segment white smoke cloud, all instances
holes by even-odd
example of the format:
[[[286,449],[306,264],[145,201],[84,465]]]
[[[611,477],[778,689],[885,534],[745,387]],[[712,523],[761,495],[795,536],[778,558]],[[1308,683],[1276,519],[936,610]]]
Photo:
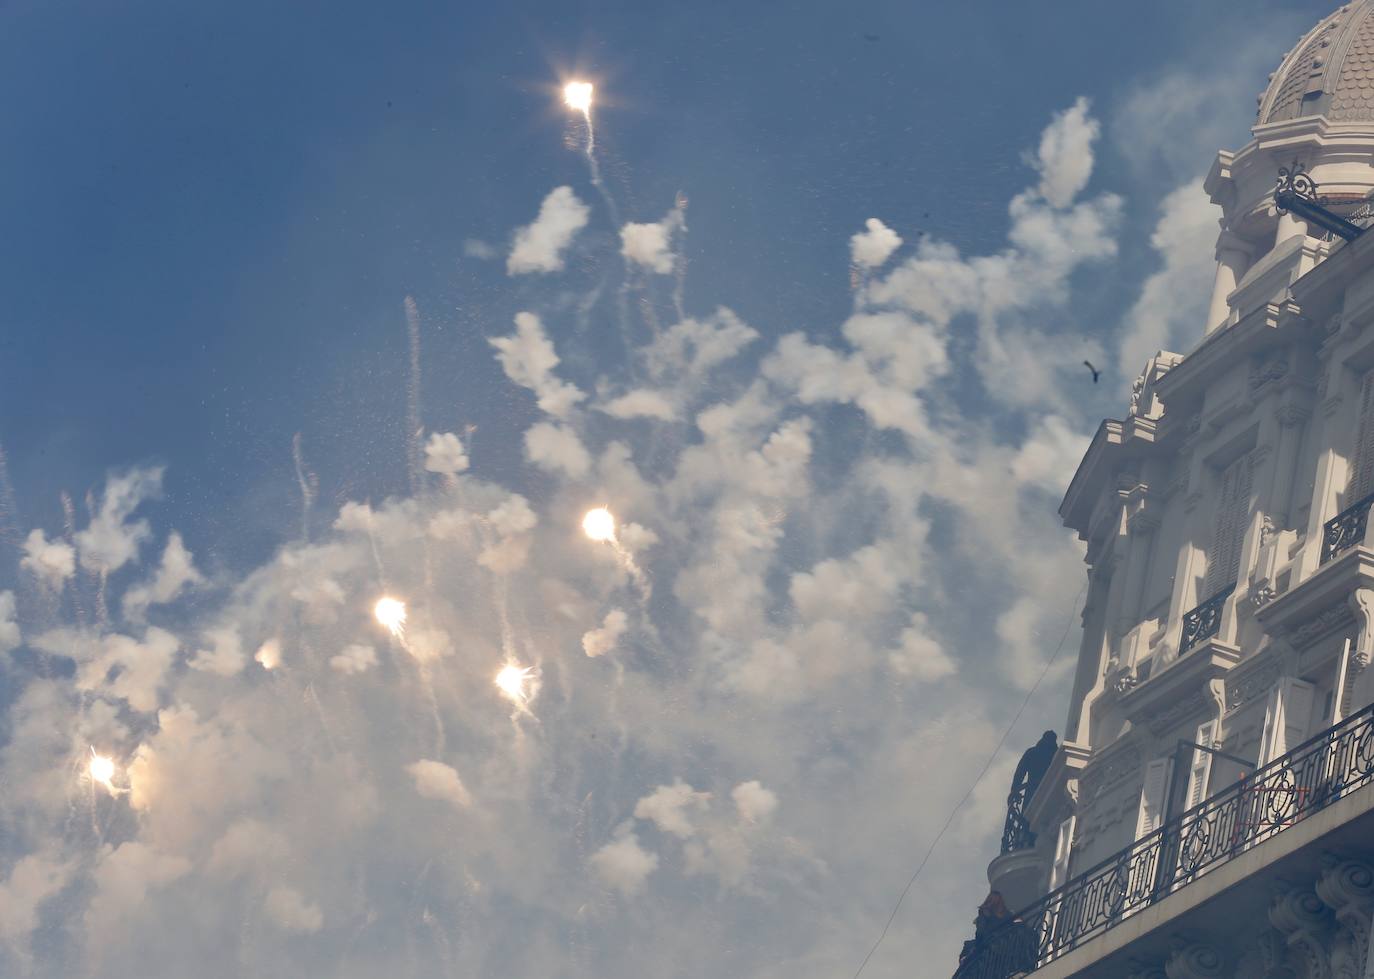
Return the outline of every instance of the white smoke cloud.
[[[427,471],[442,474],[456,474],[469,468],[469,459],[459,438],[454,433],[440,433],[436,432],[431,434],[424,447],[425,460],[423,465]]]
[[[509,275],[556,272],[564,267],[564,253],[577,233],[588,223],[590,210],[575,194],[570,186],[560,186],[551,191],[541,204],[538,215],[533,223],[517,230],[512,249],[507,260],[507,271]]]
[[[621,243],[621,253],[627,262],[647,269],[661,275],[671,274],[674,266],[674,256],[671,250],[673,234],[682,226],[682,210],[674,208],[661,222],[643,224],[627,223],[620,229]]]
[[[625,613],[618,609],[614,609],[606,614],[600,628],[589,631],[583,635],[581,642],[584,653],[591,658],[601,656],[614,649],[628,628],[628,619]]]
[[[520,312],[515,315],[516,333],[510,337],[494,338],[489,341],[498,352],[498,359],[507,376],[515,383],[534,392],[541,409],[556,418],[566,418],[571,410],[585,397],[584,392],[556,377],[552,371],[560,362],[553,345],[548,339],[538,316],[528,312]]]
[[[219,629],[210,630],[205,637],[209,644],[209,648],[198,650],[188,663],[191,668],[224,677],[231,677],[241,672],[247,662],[238,631],[234,628],[228,627]]]
[[[168,585],[156,628],[113,626],[76,609],[95,587],[83,577],[63,596],[23,592],[13,618],[51,670],[20,673],[0,751],[9,880],[25,855],[44,855],[12,899],[0,888],[0,926],[22,934],[51,919],[92,977],[186,975],[187,963],[222,963],[225,974],[367,975],[411,969],[476,974],[496,960],[504,974],[627,977],[670,973],[774,975],[784,947],[787,975],[827,975],[854,958],[854,934],[879,930],[891,904],[894,853],[935,832],[1001,734],[1003,719],[1073,614],[1065,583],[1082,580],[1082,547],[1057,525],[1053,499],[1086,436],[1081,409],[1032,399],[1049,381],[1007,383],[981,398],[1018,361],[1040,370],[1071,336],[1057,326],[1075,274],[1112,253],[1116,204],[1106,195],[1052,206],[1037,171],[1010,211],[1010,239],[983,255],[927,240],[865,279],[848,314],[806,336],[753,329],[728,310],[666,324],[623,366],[573,355],[582,300],[554,282],[545,318],[519,320],[484,368],[532,390],[544,416],[510,439],[506,464],[425,482],[418,496],[340,504],[337,522],[194,595]],[[980,861],[994,854],[1013,751],[976,790],[876,965],[947,976],[984,883]],[[411,609],[405,643],[386,640],[370,613],[379,594],[403,596]],[[577,525],[588,506],[604,502],[619,516],[618,550],[586,540]],[[536,669],[541,689],[521,710],[492,681],[507,662]],[[119,795],[91,791],[80,770],[93,744],[116,759]],[[152,608],[129,593],[160,578],[127,572],[107,580],[113,607]],[[675,413],[581,411],[582,391],[597,391],[597,406],[657,397]],[[73,974],[39,928],[32,953],[37,976]],[[978,636],[958,613],[956,585],[983,595]],[[463,447],[431,439],[448,470]],[[607,657],[634,624],[633,650]],[[133,509],[111,523],[129,541]],[[1053,145],[1077,146],[1063,120]],[[825,895],[851,894],[842,916]],[[1032,741],[1045,718],[1027,716]]]
[[[192,555],[185,547],[181,535],[174,530],[168,537],[159,568],[150,579],[127,590],[123,596],[124,617],[134,621],[142,621],[149,606],[166,604],[174,600],[186,589],[202,585],[206,579],[194,566]]]
[[[1214,252],[1219,231],[1219,211],[1202,188],[1200,179],[1176,188],[1164,198],[1150,242],[1163,266],[1148,278],[1127,317],[1117,365],[1124,380],[1133,377],[1143,369],[1147,360],[1160,350],[1187,352],[1210,325],[1206,321],[1216,266]]]
[[[659,865],[658,854],[644,850],[634,833],[629,833],[601,847],[589,859],[589,864],[602,881],[627,897],[636,895],[643,890],[648,877]]]
[[[677,410],[670,400],[660,392],[648,389],[636,389],[599,406],[599,410],[613,417],[621,419],[640,418],[648,418],[663,421],[670,421],[676,418]]]
[[[406,766],[406,770],[412,778],[417,792],[424,798],[446,802],[457,810],[464,810],[472,805],[472,797],[462,782],[458,772],[451,766],[435,760],[423,759]]]
[[[525,455],[532,463],[547,471],[577,479],[584,477],[591,469],[591,457],[575,430],[566,426],[543,422],[533,426],[525,432]]]
[[[1092,147],[1100,133],[1100,125],[1089,114],[1089,101],[1081,96],[1070,108],[1058,114],[1042,135],[1038,150],[1037,164],[1041,175],[1040,192],[1053,208],[1067,208],[1087,185],[1092,173],[1094,161]]]
[[[704,810],[711,800],[711,793],[697,791],[679,779],[670,785],[659,786],[653,793],[639,800],[634,809],[634,814],[637,819],[653,822],[660,831],[685,839],[694,835],[695,831],[691,821],[691,815],[694,810]]]
[[[347,675],[361,674],[377,664],[376,650],[370,646],[359,644],[353,644],[346,647],[338,654],[330,658],[329,664],[332,669]]]
[[[146,520],[128,521],[135,510],[143,503],[160,495],[164,470],[161,466],[134,470],[108,477],[98,510],[86,528],[74,535],[82,566],[90,570],[112,572],[137,558],[140,545],[152,533]]]
[[[319,931],[323,925],[323,914],[320,908],[291,887],[280,885],[269,890],[264,903],[264,912],[268,920],[284,931],[297,934],[307,934]]]
[[[868,218],[865,223],[866,230],[855,234],[850,238],[851,259],[855,264],[866,268],[873,269],[883,265],[903,242],[901,237],[877,218]]]
[[[19,647],[22,641],[21,629],[15,617],[17,604],[14,593],[10,591],[0,591],[0,654],[7,653]]]
[[[60,540],[49,541],[42,529],[33,529],[28,535],[23,546],[25,555],[20,562],[20,566],[54,589],[59,589],[75,574],[76,552],[72,546]]]
[[[778,799],[775,793],[765,787],[757,780],[750,780],[736,785],[730,793],[741,819],[749,823],[757,823],[769,819],[778,809]]]

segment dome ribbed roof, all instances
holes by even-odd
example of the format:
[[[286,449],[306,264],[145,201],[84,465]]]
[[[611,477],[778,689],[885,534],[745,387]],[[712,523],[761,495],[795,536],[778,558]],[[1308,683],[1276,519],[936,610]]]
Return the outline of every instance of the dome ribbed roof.
[[[1260,99],[1258,123],[1265,124],[1308,116],[1324,115],[1332,122],[1374,122],[1374,0],[1358,0],[1344,5],[1313,28],[1285,58]]]

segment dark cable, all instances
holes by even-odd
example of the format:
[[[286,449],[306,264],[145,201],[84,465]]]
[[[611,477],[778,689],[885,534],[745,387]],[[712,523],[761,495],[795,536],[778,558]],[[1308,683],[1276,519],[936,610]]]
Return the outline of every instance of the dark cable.
[[[928,862],[939,842],[964,804],[969,799],[988,771],[1035,693],[1059,657],[1072,626],[1074,612],[1087,589],[1086,581],[1071,607],[1071,613],[1057,647],[1028,692],[970,787],[955,806],[938,832],[898,898],[879,936],[854,974],[852,979],[858,979],[886,936],[905,898]]]

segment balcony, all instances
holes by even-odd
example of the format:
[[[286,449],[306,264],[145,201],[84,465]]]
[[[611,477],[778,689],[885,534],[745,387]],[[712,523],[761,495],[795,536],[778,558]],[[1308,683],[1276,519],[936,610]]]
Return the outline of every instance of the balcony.
[[[1179,656],[1183,655],[1200,643],[1217,635],[1220,630],[1223,606],[1235,589],[1234,584],[1208,599],[1184,615],[1179,650]]]
[[[1374,505],[1374,493],[1358,501],[1324,524],[1322,541],[1321,564],[1325,564],[1344,551],[1364,541],[1371,505]]]
[[[1080,875],[1015,916],[1013,921],[987,939],[957,971],[955,979],[1001,979],[1037,971],[1216,870],[1374,781],[1374,708],[1372,704],[1218,793]]]

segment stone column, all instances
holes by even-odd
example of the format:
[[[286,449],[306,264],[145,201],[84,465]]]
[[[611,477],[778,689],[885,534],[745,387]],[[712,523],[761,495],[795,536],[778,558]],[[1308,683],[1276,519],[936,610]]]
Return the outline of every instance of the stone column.
[[[1250,259],[1250,246],[1231,231],[1223,231],[1216,246],[1216,257],[1217,265],[1206,328],[1210,332],[1222,326],[1229,317],[1230,309],[1227,298],[1234,291],[1249,265]]]
[[[1296,472],[1297,458],[1301,443],[1301,427],[1310,416],[1310,411],[1305,405],[1287,404],[1280,408],[1278,414],[1279,428],[1276,453],[1277,462],[1272,485],[1268,511],[1278,530],[1290,529],[1293,485]]]
[[[1308,235],[1308,226],[1306,221],[1291,213],[1279,214],[1278,224],[1274,244],[1276,246],[1292,237],[1300,235],[1304,236]]]

